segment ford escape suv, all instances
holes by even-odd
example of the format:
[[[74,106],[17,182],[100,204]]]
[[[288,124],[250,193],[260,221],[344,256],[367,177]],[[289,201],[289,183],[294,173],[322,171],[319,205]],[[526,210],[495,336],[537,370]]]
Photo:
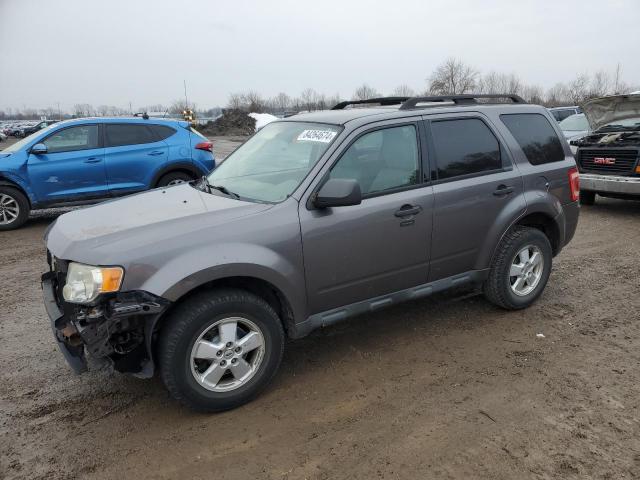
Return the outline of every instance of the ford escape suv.
[[[16,229],[27,221],[30,210],[61,206],[87,204],[152,188],[190,181],[211,171],[215,165],[212,144],[184,121],[151,119],[145,116],[136,118],[117,117],[84,118],[59,122],[43,128],[0,152],[0,230]]]
[[[552,259],[573,238],[578,218],[578,173],[568,145],[547,110],[513,97],[464,96],[392,98],[340,103],[332,110],[298,115],[269,124],[249,139],[213,172],[199,181],[146,192],[61,215],[45,234],[50,270],[41,277],[45,303],[58,346],[75,372],[105,362],[119,371],[149,378],[157,371],[173,397],[196,410],[218,411],[244,404],[268,384],[280,365],[286,338],[299,338],[317,328],[462,284],[481,286],[488,300],[505,309],[525,309],[541,295],[551,272]]]

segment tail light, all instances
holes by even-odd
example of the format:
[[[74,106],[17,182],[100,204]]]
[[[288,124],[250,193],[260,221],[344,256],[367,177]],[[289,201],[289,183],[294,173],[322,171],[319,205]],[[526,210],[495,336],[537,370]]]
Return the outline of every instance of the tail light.
[[[574,167],[568,170],[569,181],[571,200],[574,201],[578,201],[580,192],[580,188],[579,175],[577,168]]]
[[[195,145],[196,150],[197,149],[210,152],[212,153],[213,149],[212,151],[213,146],[212,142],[201,142]]]

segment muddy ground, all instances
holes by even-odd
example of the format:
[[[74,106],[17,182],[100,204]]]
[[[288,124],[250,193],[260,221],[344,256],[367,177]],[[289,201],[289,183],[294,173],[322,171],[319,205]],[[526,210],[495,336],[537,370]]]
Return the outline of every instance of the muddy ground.
[[[466,291],[440,295],[359,318],[324,330],[288,345],[282,367],[270,388],[250,405],[220,415],[193,414],[170,400],[158,380],[144,381],[102,371],[74,377],[54,343],[41,299],[39,276],[46,267],[42,234],[58,212],[40,214],[20,230],[0,234],[0,479],[36,479],[187,478],[202,479],[485,478],[489,479],[540,478],[640,478],[640,202],[600,200],[595,207],[584,208],[575,241],[556,259],[548,287],[538,303],[523,312],[504,312]]]

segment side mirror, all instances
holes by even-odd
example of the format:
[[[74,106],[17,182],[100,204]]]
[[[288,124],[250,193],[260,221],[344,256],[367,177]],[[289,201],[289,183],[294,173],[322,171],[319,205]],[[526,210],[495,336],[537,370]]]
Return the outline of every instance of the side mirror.
[[[46,154],[48,150],[47,146],[45,144],[41,143],[37,143],[31,148],[30,153],[33,154],[37,155],[42,154]]]
[[[352,179],[340,179],[334,178],[327,181],[318,191],[312,205],[318,208],[322,208],[357,205],[361,203],[362,197],[360,186],[356,180]]]

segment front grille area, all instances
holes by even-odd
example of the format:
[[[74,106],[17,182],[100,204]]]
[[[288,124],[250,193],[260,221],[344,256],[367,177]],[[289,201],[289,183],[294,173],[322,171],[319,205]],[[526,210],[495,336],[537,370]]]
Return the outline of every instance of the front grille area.
[[[582,171],[625,176],[633,174],[638,158],[638,150],[634,149],[581,149],[579,152],[579,163]],[[597,159],[604,159],[609,163],[597,163]],[[614,159],[614,163],[610,163],[608,159]]]

